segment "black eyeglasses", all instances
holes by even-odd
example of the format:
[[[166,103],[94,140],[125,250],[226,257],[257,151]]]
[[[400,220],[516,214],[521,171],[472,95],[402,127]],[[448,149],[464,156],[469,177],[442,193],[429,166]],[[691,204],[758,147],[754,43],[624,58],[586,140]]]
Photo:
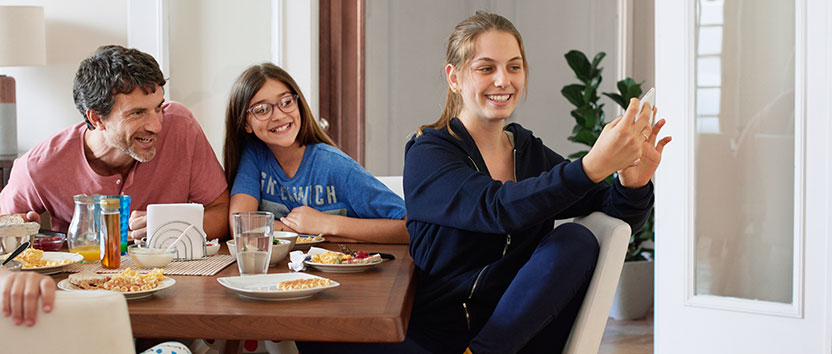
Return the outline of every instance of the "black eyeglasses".
[[[279,98],[278,103],[274,104],[270,103],[257,103],[245,111],[249,113],[256,119],[260,121],[263,121],[271,118],[275,107],[282,112],[288,114],[294,112],[297,108],[298,95],[291,94],[289,95],[285,95]]]

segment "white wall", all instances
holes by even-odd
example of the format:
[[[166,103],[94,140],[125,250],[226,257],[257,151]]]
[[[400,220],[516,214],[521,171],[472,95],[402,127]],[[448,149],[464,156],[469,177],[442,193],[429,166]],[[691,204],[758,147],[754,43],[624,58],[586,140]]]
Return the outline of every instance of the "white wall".
[[[248,66],[265,62],[277,63],[293,77],[306,97],[314,115],[318,110],[318,0],[262,0],[239,2],[216,0],[158,0],[154,2],[143,0],[131,0],[132,4],[141,10],[128,14],[131,21],[142,24],[163,23],[159,35],[152,31],[131,37],[131,47],[134,41],[140,50],[159,55],[160,64],[168,61],[170,68],[161,68],[170,74],[170,99],[184,103],[194,112],[221,163],[225,129],[225,110],[230,90],[234,81]]]
[[[47,66],[35,67],[0,67],[0,73],[12,76],[16,79],[18,143],[18,152],[23,153],[38,143],[67,127],[83,121],[81,114],[76,110],[72,97],[72,82],[79,62],[94,52],[99,45],[114,44],[126,45],[127,0],[42,0],[16,1],[0,0],[0,6],[9,5],[26,5],[43,6],[46,25]]]
[[[616,91],[614,83],[623,75],[617,72],[617,2],[605,0],[559,2],[543,0],[523,1],[480,1],[450,2],[441,0],[409,1],[368,0],[366,12],[366,167],[372,173],[379,175],[398,175],[402,173],[405,142],[418,126],[434,122],[440,114],[444,104],[447,86],[442,72],[446,40],[455,24],[479,10],[499,13],[513,22],[523,36],[530,74],[527,84],[528,97],[513,114],[513,119],[536,133],[549,147],[565,156],[584,147],[567,141],[575,121],[568,113],[574,108],[559,92],[563,86],[578,82],[562,55],[572,49],[582,50],[591,58],[599,51],[605,51],[602,91]],[[612,101],[603,96],[599,102],[605,103],[609,121],[617,114]]]
[[[194,112],[220,161],[225,133],[225,111],[231,86],[236,78],[250,65],[271,61],[271,0],[232,2],[217,0],[177,0],[169,2],[170,83],[171,87],[170,98],[182,103]]]

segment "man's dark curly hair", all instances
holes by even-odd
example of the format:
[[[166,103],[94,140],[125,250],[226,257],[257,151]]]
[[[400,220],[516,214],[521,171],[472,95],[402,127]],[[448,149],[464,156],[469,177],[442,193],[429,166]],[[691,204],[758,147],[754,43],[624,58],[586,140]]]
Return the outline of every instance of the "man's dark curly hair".
[[[77,108],[84,117],[89,130],[95,129],[86,114],[86,110],[92,110],[102,117],[106,117],[112,109],[117,94],[128,94],[138,87],[146,94],[155,92],[156,86],[163,87],[166,82],[157,62],[152,56],[135,49],[130,49],[116,45],[100,46],[94,54],[81,62],[75,76],[73,87],[73,97]]]

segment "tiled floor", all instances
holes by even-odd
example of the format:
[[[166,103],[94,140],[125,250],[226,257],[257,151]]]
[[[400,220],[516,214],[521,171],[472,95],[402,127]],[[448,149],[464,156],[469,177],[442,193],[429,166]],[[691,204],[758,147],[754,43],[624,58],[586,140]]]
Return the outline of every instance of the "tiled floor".
[[[629,321],[609,319],[607,324],[599,351],[599,354],[653,354],[653,315],[652,310],[645,319]]]

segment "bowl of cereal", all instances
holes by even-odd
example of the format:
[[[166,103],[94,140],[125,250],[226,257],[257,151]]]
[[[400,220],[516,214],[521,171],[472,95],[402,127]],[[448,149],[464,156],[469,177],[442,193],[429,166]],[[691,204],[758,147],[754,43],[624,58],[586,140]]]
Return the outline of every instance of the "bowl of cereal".
[[[135,245],[131,245],[127,247],[128,254],[136,266],[146,268],[161,268],[171,263],[176,254],[176,248],[166,248],[162,249],[138,247]]]
[[[289,252],[292,248],[293,242],[276,238],[274,238],[272,247],[271,252],[269,264],[274,265],[285,258]]]
[[[282,241],[287,241],[291,244],[289,244],[289,249],[292,249],[296,243],[298,237],[298,233],[285,231],[274,231],[273,233],[274,239],[278,239]]]

